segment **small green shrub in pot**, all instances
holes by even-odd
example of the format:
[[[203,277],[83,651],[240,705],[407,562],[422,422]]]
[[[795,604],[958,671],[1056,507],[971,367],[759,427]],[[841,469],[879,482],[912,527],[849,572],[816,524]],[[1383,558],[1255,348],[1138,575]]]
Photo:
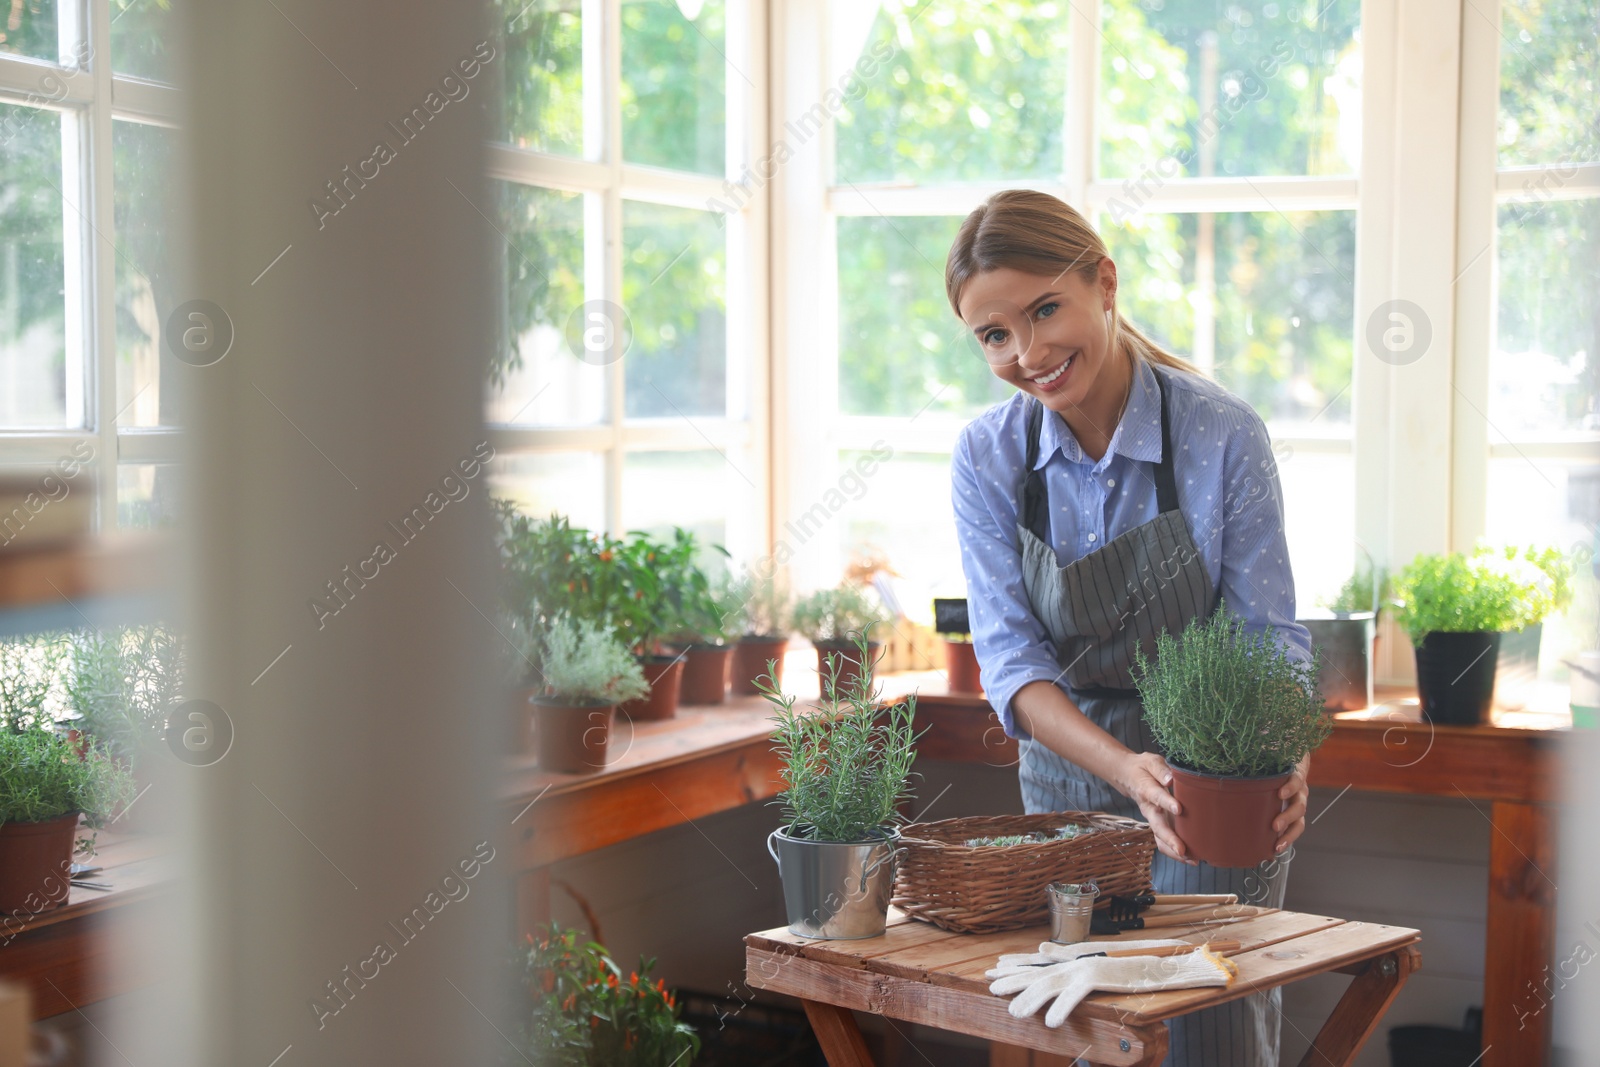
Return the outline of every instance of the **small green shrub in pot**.
[[[1544,622],[1550,615],[1566,611],[1573,601],[1573,562],[1555,546],[1507,545],[1498,548],[1480,547],[1473,557],[1488,559],[1521,582],[1524,589],[1520,623],[1502,634],[1498,648],[1493,703],[1503,708],[1518,709],[1526,707],[1537,693]]]
[[[831,680],[842,682],[842,688],[853,688],[856,677],[870,672],[882,644],[871,639],[873,629],[889,621],[888,615],[878,600],[856,584],[846,583],[834,588],[820,590],[803,598],[796,604],[793,615],[795,629],[816,645],[823,693],[832,699]]]
[[[539,765],[545,769],[577,773],[603,768],[611,726],[617,704],[642,697],[648,690],[641,666],[609,626],[563,615],[555,618],[546,632],[540,657],[541,685],[532,700]]]
[[[64,682],[68,704],[79,716],[73,727],[103,742],[112,755],[136,768],[144,750],[161,742],[170,713],[181,697],[185,659],[184,645],[175,633],[157,625],[143,625],[120,629],[74,633],[70,639]]]
[[[732,684],[734,692],[743,695],[753,695],[759,692],[756,679],[766,679],[773,688],[781,688],[784,655],[793,626],[794,601],[787,585],[770,565],[763,568],[747,567],[733,583],[732,592],[737,604],[733,631],[739,635],[732,668]]]
[[[1464,725],[1487,721],[1492,703],[1501,634],[1525,625],[1538,582],[1529,569],[1492,555],[1421,554],[1395,577],[1393,610],[1397,623],[1408,633],[1414,646],[1421,711],[1433,722]]]
[[[1153,661],[1137,650],[1134,673],[1146,719],[1173,772],[1173,791],[1184,812],[1174,818],[1174,830],[1192,857],[1223,867],[1253,866],[1273,856],[1276,837],[1271,824],[1282,808],[1278,792],[1300,761],[1323,742],[1332,730],[1316,686],[1316,662],[1296,659],[1274,631],[1251,632],[1242,619],[1221,605],[1211,617],[1192,620],[1179,639],[1164,631],[1157,639]]]
[[[875,696],[870,667],[849,688],[837,687],[841,705],[797,711],[794,698],[763,685],[763,693],[775,709],[774,750],[782,762],[784,787],[775,801],[782,808],[784,825],[769,836],[768,847],[780,869],[791,932],[805,937],[851,939],[882,934],[895,873],[898,806],[911,795],[911,770],[915,757],[915,695],[884,710]],[[858,652],[866,657],[865,640],[860,639]]]

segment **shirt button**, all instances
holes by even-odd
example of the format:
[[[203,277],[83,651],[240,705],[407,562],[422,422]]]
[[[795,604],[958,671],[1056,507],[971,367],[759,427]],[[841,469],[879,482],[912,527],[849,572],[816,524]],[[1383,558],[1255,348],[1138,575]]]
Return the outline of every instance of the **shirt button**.
[[[1116,480],[1113,478],[1107,478],[1107,486],[1113,489],[1116,485]]]
[[[1089,533],[1087,539],[1091,543],[1096,541],[1096,535],[1093,533]]]

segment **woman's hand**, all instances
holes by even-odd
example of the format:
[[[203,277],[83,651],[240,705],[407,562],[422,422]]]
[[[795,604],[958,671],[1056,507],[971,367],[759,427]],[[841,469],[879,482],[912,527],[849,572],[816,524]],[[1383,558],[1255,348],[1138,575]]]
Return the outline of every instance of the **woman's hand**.
[[[1285,808],[1273,821],[1273,828],[1278,837],[1274,854],[1281,854],[1304,832],[1306,825],[1305,818],[1308,802],[1309,755],[1295,769],[1288,780],[1280,789],[1279,796],[1285,803]]]
[[[1121,765],[1114,784],[1123,794],[1136,802],[1146,822],[1151,826],[1159,852],[1176,860],[1196,866],[1196,862],[1187,858],[1185,847],[1173,828],[1171,817],[1181,812],[1181,806],[1166,788],[1173,778],[1163,757],[1154,752],[1138,753],[1128,752]]]

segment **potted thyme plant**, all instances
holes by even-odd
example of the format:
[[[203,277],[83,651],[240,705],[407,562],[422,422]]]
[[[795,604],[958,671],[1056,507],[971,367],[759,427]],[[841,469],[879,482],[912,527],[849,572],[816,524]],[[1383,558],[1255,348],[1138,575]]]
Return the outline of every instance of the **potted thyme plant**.
[[[981,672],[971,634],[967,601],[963,598],[936,598],[934,602],[935,630],[944,641],[946,655],[948,688],[953,693],[982,693]]]
[[[617,704],[643,696],[647,690],[641,667],[608,625],[562,615],[556,617],[545,634],[540,659],[542,686],[532,699],[538,762],[543,769],[571,773],[591,772],[604,767],[609,737]]]
[[[757,679],[770,676],[772,686],[781,690],[784,653],[792,626],[793,599],[787,587],[770,568],[760,571],[748,567],[734,587],[738,605],[736,628],[741,635],[735,648],[732,678],[733,692],[743,695],[758,695]]]
[[[1271,823],[1283,808],[1278,792],[1300,762],[1326,739],[1332,729],[1316,687],[1316,663],[1295,661],[1274,632],[1248,633],[1244,621],[1221,605],[1211,617],[1193,619],[1178,640],[1165,631],[1157,638],[1154,662],[1137,649],[1134,674],[1148,722],[1173,774],[1172,792],[1183,810],[1174,819],[1174,830],[1192,857],[1220,867],[1249,867],[1273,857],[1276,838]]]
[[[853,689],[862,676],[870,677],[883,643],[870,639],[873,628],[888,621],[887,613],[878,602],[857,585],[846,583],[834,588],[820,590],[800,600],[794,608],[793,619],[795,628],[816,646],[823,695],[829,699],[835,699],[829,681],[842,682],[842,689]],[[834,669],[829,664],[838,661],[842,669]]]
[[[1499,647],[1503,632],[1520,628],[1527,617],[1529,581],[1493,557],[1449,553],[1420,555],[1394,579],[1394,610],[1398,624],[1407,631],[1414,645],[1418,693],[1423,714],[1432,722],[1467,725],[1488,721],[1494,693]]]
[[[768,849],[779,866],[790,932],[813,939],[855,939],[882,935],[893,888],[900,831],[896,825],[899,804],[911,795],[910,778],[915,755],[915,695],[882,710],[875,692],[865,638],[858,639],[858,654],[869,666],[846,687],[838,683],[839,660],[834,661],[826,690],[842,698],[842,706],[796,712],[793,699],[759,680],[757,684],[776,710],[774,748],[783,765],[784,790],[776,798],[783,811],[783,826],[769,834]]]

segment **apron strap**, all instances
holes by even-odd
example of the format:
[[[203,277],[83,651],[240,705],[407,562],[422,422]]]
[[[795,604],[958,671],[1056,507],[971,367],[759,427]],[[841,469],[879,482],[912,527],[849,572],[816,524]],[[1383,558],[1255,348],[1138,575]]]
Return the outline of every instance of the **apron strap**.
[[[1029,398],[1026,430],[1026,451],[1024,480],[1021,495],[1020,523],[1045,544],[1050,544],[1048,521],[1048,496],[1042,470],[1036,469],[1044,409],[1043,403],[1035,398]],[[1154,477],[1157,492],[1158,512],[1163,513],[1179,510],[1166,392],[1160,371],[1153,371],[1160,399],[1161,459],[1155,468]]]

